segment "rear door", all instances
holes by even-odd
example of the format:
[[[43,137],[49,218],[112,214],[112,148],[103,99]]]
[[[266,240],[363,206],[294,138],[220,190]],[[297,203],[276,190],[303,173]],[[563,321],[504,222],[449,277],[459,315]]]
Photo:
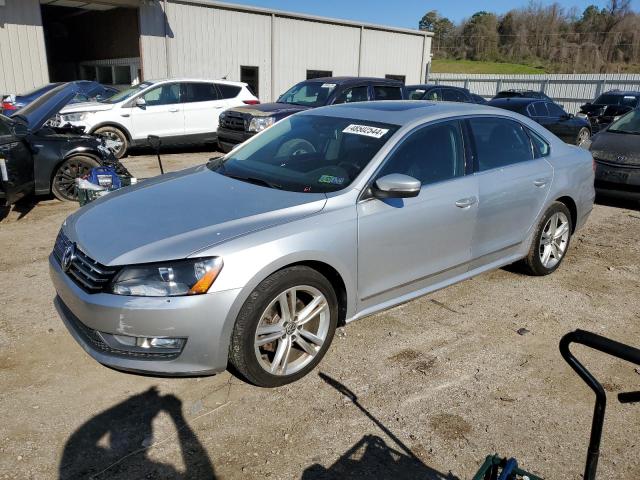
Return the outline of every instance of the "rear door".
[[[0,197],[4,197],[4,202],[8,204],[12,204],[20,198],[32,192],[34,185],[34,168],[32,156],[27,146],[23,140],[15,136],[10,124],[4,119],[0,118]]]
[[[578,132],[574,132],[575,128],[573,120],[561,107],[556,104],[548,101],[546,104],[549,114],[550,121],[553,128],[552,132],[566,142],[571,142],[575,141]]]
[[[513,120],[501,117],[480,117],[468,118],[467,123],[469,134],[474,150],[474,167],[479,189],[479,202],[478,217],[472,245],[472,254],[476,267],[501,258],[516,250],[527,237],[539,214],[546,200],[553,177],[553,170],[549,162],[536,153],[528,132],[521,124]]]
[[[559,119],[552,116],[549,111],[548,106],[548,102],[538,101],[530,104],[528,107],[531,117],[538,123],[542,125],[557,136],[561,137],[561,129],[559,125]]]
[[[356,102],[369,101],[369,90],[367,84],[361,85],[349,86],[343,89],[337,93],[333,104],[351,103]]]
[[[164,138],[183,136],[185,131],[183,104],[181,102],[181,87],[179,82],[160,84],[148,90],[138,98],[143,98],[146,103],[143,107],[133,106],[130,110],[131,133],[133,138],[137,140],[144,140],[150,135],[157,135]]]
[[[213,82],[186,82],[182,84],[182,95],[184,111],[185,131],[185,135],[195,135],[208,133],[213,134],[217,131],[219,115],[223,110],[227,108],[227,103],[222,99],[219,91]]]

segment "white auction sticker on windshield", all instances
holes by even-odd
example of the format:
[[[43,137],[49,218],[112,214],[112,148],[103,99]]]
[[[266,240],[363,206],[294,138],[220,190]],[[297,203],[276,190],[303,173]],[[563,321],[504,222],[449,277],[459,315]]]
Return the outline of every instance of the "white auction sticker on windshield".
[[[336,84],[332,83],[323,83],[321,86],[321,88],[325,88],[332,89],[336,87]]]
[[[364,125],[351,124],[343,130],[343,133],[348,133],[362,135],[371,137],[376,138],[381,138],[390,130],[381,128]]]

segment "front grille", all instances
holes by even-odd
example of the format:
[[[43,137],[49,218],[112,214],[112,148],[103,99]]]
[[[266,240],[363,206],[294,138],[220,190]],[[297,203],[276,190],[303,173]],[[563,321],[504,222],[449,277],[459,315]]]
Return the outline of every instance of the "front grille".
[[[75,283],[88,293],[98,293],[104,291],[116,274],[118,269],[104,266],[89,257],[76,246],[75,251],[75,255],[66,273],[72,278]],[[61,230],[59,233],[54,246],[53,253],[58,262],[62,265],[62,259],[65,251],[72,243]]]
[[[88,344],[96,350],[116,356],[131,358],[145,359],[168,360],[177,358],[181,352],[172,352],[168,353],[156,352],[149,352],[131,351],[110,347],[102,338],[100,332],[89,327],[83,324],[64,303],[61,299],[58,299],[60,306],[71,326],[80,336]]]
[[[230,112],[226,112],[220,122],[222,127],[232,130],[245,131],[247,125],[244,116],[238,113]]]

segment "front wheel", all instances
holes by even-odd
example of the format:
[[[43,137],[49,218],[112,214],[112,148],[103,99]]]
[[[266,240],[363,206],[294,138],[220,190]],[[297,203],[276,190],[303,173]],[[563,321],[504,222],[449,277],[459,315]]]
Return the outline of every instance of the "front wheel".
[[[116,158],[119,159],[125,156],[129,146],[126,134],[118,128],[110,126],[106,126],[97,129],[94,134],[105,138],[106,147],[110,149]]]
[[[537,227],[531,247],[527,256],[522,263],[527,274],[538,276],[547,275],[555,271],[560,265],[564,258],[569,247],[573,226],[569,209],[562,202],[554,202],[545,213]]]
[[[256,385],[264,387],[274,387],[291,383],[306,375],[319,363],[329,347],[334,335],[337,323],[338,307],[336,295],[329,281],[317,271],[304,266],[295,266],[278,271],[259,284],[246,301],[238,316],[232,336],[229,355],[230,362],[245,379]]]
[[[585,127],[582,127],[579,131],[576,138],[575,143],[575,145],[580,146],[587,141],[591,137],[591,133],[589,129]]]
[[[70,158],[62,162],[57,168],[52,178],[51,191],[56,198],[63,201],[78,201],[78,191],[76,182],[76,178],[81,178],[89,174],[91,169],[100,165],[95,159],[87,156],[78,155]]]

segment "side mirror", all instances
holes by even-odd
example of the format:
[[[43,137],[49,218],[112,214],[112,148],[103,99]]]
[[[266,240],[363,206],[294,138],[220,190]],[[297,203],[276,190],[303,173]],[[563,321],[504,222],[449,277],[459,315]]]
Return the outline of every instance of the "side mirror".
[[[372,187],[373,196],[377,198],[409,198],[418,196],[421,188],[421,182],[418,180],[410,176],[396,173],[383,176],[375,181]]]
[[[13,127],[13,132],[15,136],[19,138],[23,138],[27,136],[29,132],[29,131],[28,127],[24,124],[20,122],[16,122]]]
[[[142,109],[146,108],[146,102],[144,98],[140,97],[136,99],[135,104],[138,107]]]

